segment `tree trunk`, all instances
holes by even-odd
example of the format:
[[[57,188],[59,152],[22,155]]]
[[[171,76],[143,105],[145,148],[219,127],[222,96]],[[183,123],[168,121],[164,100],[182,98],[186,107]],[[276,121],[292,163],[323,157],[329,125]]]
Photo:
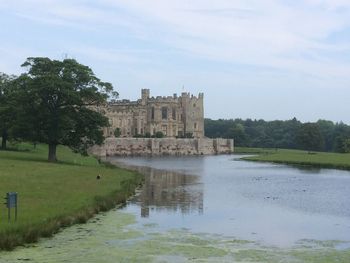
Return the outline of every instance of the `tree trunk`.
[[[57,145],[55,144],[49,144],[49,148],[48,161],[51,162],[55,162],[57,161],[56,154],[56,149]]]
[[[2,132],[2,144],[1,148],[4,150],[6,150],[7,146],[7,142],[8,136],[6,129],[5,128]]]

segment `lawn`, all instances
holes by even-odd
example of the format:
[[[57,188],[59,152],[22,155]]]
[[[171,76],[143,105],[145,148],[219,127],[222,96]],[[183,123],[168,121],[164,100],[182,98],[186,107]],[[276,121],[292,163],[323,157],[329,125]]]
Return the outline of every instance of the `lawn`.
[[[10,249],[19,244],[36,241],[41,236],[50,236],[61,228],[75,223],[84,222],[95,213],[112,207],[117,203],[125,202],[127,198],[141,182],[141,176],[133,172],[99,163],[95,158],[82,156],[74,153],[65,147],[58,147],[58,163],[47,163],[47,145],[39,145],[34,149],[32,145],[21,144],[16,147],[17,151],[0,151],[0,198],[5,197],[7,192],[18,192],[18,218],[17,222],[12,221],[8,224],[7,217],[7,210],[2,201],[0,205],[0,249]],[[101,180],[95,179],[100,174]]]
[[[269,162],[290,164],[299,165],[308,165],[317,167],[341,169],[350,170],[350,154],[322,152],[310,152],[298,150],[278,149],[255,148],[235,147],[235,153],[258,154],[253,156],[243,157],[244,160],[257,161]]]

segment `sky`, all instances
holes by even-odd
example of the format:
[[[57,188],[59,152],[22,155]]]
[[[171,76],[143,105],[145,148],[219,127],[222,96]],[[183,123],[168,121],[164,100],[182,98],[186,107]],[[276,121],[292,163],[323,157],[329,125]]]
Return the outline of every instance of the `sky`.
[[[25,71],[19,66],[29,57],[41,56],[61,60],[68,57],[92,68],[96,75],[104,81],[111,82],[120,95],[120,99],[138,100],[141,88],[150,88],[152,96],[166,96],[185,91],[196,95],[200,92],[204,92],[205,117],[214,119],[245,118],[272,120],[285,120],[295,117],[302,121],[316,121],[321,118],[350,124],[350,0],[190,0],[35,0],[0,0],[0,71],[9,74],[20,74]]]

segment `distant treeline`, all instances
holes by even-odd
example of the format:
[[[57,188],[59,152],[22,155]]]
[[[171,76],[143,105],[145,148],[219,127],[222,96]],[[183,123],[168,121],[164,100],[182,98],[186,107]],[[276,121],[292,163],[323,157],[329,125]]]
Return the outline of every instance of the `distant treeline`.
[[[248,119],[244,120],[240,119],[231,119],[227,120],[221,119],[217,120],[205,119],[205,136],[212,138],[220,137],[227,138],[234,138],[235,142],[235,146],[250,147],[278,148],[297,149],[334,152],[350,152],[350,126],[343,123],[335,123],[331,121],[322,120],[312,123],[303,123],[295,118],[284,121],[277,120],[273,121],[256,120]]]

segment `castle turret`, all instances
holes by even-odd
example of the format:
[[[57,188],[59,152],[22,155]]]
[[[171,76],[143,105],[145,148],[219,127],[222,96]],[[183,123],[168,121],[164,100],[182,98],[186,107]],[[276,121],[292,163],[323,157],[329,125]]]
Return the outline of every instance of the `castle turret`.
[[[184,133],[185,136],[192,136],[196,138],[200,138],[204,137],[204,114],[203,103],[204,95],[203,93],[199,93],[198,97],[192,95],[191,97],[189,93],[182,93],[181,100],[182,107],[183,111]]]
[[[148,100],[150,96],[150,90],[148,89],[142,89],[141,92],[142,105],[146,105]]]

